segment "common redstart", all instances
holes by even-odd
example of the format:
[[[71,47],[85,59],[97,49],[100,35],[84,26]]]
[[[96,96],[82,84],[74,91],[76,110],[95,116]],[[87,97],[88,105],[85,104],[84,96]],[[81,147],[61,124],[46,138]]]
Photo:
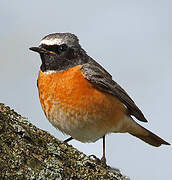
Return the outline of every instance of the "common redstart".
[[[47,118],[52,124],[56,128],[66,134],[72,136],[65,141],[66,142],[75,139],[82,142],[94,142],[103,137],[103,153],[102,160],[105,160],[105,135],[111,133],[129,133],[149,144],[157,147],[163,144],[170,145],[169,143],[143,127],[136,122],[132,117],[133,116],[139,120],[147,123],[147,121],[141,110],[137,106],[124,89],[113,80],[111,75],[99,64],[95,60],[91,58],[81,46],[78,39],[74,34],[68,33],[54,33],[46,36],[42,39],[38,47],[32,47],[29,49],[39,53],[42,61],[37,82],[40,100],[42,108]]]

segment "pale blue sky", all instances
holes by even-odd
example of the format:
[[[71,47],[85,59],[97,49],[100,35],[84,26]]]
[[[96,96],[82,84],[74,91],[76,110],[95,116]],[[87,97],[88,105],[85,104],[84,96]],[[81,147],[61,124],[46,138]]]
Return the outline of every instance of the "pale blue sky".
[[[47,131],[60,139],[65,139],[66,137],[56,130],[46,119],[40,106],[36,84],[40,63],[40,57],[28,50],[29,47],[38,45],[41,38],[49,33],[56,32],[71,32],[77,35],[83,48],[112,74],[114,79],[127,91],[144,113],[150,123],[139,123],[149,129],[172,144],[172,135],[171,131],[172,123],[171,112],[172,92],[172,20],[172,1],[168,0],[123,0],[119,1],[115,0],[104,1],[96,0],[78,1],[60,1],[54,0],[50,1],[32,0],[28,1],[24,0],[13,1],[7,0],[0,0],[0,20],[1,24],[0,33],[0,80],[1,84],[0,93],[0,101],[12,107],[19,113],[29,118],[30,121],[38,127]],[[133,180],[153,180],[170,179],[172,168],[172,146],[164,146],[157,148],[151,146],[127,134],[111,134],[106,139],[106,154],[108,164],[113,167],[121,169],[123,173],[127,175]],[[93,144],[84,144],[74,140],[70,144],[87,154],[94,154],[100,158],[102,154],[102,141],[100,140]]]

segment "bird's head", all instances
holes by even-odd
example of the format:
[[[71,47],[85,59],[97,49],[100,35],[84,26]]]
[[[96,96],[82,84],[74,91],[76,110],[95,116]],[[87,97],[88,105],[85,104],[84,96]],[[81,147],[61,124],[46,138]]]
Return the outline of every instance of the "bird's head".
[[[31,50],[39,53],[42,61],[41,69],[43,72],[48,71],[62,71],[74,66],[77,65],[81,64],[86,63],[87,59],[86,57],[86,53],[80,46],[78,38],[74,34],[68,33],[53,33],[55,34],[50,34],[44,37],[41,41],[38,47],[34,47],[28,48]]]

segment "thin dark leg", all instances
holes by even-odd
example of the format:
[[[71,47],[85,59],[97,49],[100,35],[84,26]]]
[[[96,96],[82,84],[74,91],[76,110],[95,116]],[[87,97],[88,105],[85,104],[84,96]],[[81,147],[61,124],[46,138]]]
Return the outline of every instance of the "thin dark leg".
[[[105,134],[103,137],[103,155],[101,159],[103,161],[106,163],[105,150]]]
[[[64,139],[64,143],[66,143],[72,140],[74,138],[71,137],[69,138],[65,140]]]

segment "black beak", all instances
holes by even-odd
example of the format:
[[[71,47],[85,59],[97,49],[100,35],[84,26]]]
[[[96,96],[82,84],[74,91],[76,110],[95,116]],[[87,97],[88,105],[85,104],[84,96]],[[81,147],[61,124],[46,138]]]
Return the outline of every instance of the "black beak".
[[[42,53],[46,53],[46,50],[44,48],[38,47],[33,47],[29,48],[29,49],[35,52]]]
[[[28,48],[32,51],[40,53],[39,54],[43,53],[41,54],[50,54],[53,55],[51,54],[56,55],[56,53],[52,51],[49,51],[44,48],[40,47],[32,47]]]

